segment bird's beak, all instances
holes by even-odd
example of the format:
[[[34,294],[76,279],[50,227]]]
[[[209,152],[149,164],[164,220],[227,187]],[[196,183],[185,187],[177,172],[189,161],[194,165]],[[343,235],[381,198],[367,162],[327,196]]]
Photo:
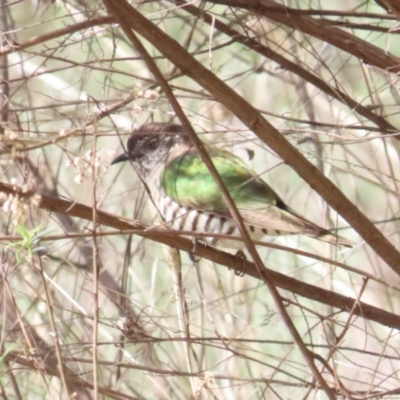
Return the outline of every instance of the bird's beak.
[[[130,157],[129,153],[124,153],[118,156],[112,161],[110,165],[114,165],[114,164],[122,162],[127,161],[131,158]]]

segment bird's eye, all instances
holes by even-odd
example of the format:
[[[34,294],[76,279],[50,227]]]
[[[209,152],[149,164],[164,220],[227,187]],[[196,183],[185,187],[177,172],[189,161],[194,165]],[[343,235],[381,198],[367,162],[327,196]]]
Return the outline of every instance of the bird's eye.
[[[153,150],[157,148],[158,141],[154,139],[153,139],[149,141],[148,141],[145,147],[149,150]]]

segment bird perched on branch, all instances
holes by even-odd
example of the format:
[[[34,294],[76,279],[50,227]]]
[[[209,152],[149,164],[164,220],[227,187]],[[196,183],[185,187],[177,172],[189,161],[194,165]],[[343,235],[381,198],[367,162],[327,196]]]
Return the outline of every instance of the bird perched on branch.
[[[214,235],[208,242],[215,245],[219,240],[216,235],[241,236],[231,215],[211,174],[182,126],[176,124],[150,123],[141,127],[130,136],[127,143],[127,151],[114,159],[112,164],[129,160],[137,174],[147,187],[154,203],[162,217],[175,230],[205,233]],[[303,234],[332,244],[352,247],[353,243],[307,220],[285,204],[275,191],[253,171],[246,166],[239,157],[228,151],[206,144],[206,149],[220,176],[235,203],[252,238],[258,240],[267,235]],[[230,241],[226,247],[243,247],[243,242]]]

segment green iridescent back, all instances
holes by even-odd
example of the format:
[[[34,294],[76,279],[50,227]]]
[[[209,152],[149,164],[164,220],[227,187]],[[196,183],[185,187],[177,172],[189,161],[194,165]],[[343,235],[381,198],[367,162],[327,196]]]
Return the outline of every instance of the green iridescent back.
[[[223,211],[227,210],[219,190],[202,159],[195,149],[191,150],[172,160],[166,167],[161,178],[161,184],[167,195],[182,205],[198,208],[210,211]],[[271,187],[253,172],[245,166],[241,159],[226,151],[212,147],[207,147],[208,153],[238,208],[245,209],[255,209],[277,204],[281,200]]]

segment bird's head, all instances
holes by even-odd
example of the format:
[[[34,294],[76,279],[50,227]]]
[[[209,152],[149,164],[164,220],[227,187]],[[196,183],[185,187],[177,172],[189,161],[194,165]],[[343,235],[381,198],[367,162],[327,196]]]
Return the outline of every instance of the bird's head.
[[[181,125],[160,123],[151,123],[142,126],[138,129],[134,131],[128,140],[126,152],[116,157],[111,163],[111,165],[125,161],[131,161],[135,169],[142,177],[146,177],[156,166],[165,163],[172,149],[180,144],[190,141],[185,133],[184,129]]]

